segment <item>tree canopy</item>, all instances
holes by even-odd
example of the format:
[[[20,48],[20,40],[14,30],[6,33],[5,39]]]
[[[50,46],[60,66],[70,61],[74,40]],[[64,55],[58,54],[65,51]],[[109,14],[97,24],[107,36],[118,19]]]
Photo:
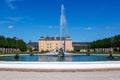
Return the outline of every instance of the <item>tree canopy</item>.
[[[3,48],[16,48],[16,49],[18,48],[22,51],[26,51],[27,50],[27,46],[25,42],[21,39],[15,38],[17,37],[9,38],[7,36],[7,38],[3,36],[0,36],[0,47]]]
[[[120,49],[120,34],[118,35],[116,35],[112,37],[102,39],[91,42],[89,45],[90,48],[106,48],[115,47],[119,47]]]

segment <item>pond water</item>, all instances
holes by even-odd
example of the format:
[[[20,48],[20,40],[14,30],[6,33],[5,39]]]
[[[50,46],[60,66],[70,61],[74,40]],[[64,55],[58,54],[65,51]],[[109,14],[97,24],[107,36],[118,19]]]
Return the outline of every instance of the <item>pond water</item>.
[[[114,58],[108,58],[109,55],[89,55],[91,56],[85,55],[66,55],[63,57],[58,57],[58,55],[32,55],[34,56],[28,55],[19,55],[19,57],[17,58],[15,58],[15,55],[10,56],[12,55],[8,56],[0,56],[0,61],[21,61],[36,62],[84,62],[99,61],[120,61],[120,56],[114,56]]]

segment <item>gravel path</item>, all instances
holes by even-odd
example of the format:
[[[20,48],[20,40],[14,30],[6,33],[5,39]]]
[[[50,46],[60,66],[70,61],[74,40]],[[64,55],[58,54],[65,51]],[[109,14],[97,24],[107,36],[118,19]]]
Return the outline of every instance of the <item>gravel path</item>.
[[[0,80],[120,80],[120,71],[102,71],[98,72],[100,71],[92,72],[25,72],[9,71],[0,71]]]

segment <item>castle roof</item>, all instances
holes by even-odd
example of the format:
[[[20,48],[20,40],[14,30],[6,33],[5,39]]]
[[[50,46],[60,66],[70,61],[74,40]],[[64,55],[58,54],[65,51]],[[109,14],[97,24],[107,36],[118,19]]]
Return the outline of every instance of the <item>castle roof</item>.
[[[60,37],[48,37],[50,36],[44,37],[43,36],[39,38],[41,39],[39,40],[60,40]],[[72,40],[70,36],[65,36],[67,37],[61,37],[62,40]]]

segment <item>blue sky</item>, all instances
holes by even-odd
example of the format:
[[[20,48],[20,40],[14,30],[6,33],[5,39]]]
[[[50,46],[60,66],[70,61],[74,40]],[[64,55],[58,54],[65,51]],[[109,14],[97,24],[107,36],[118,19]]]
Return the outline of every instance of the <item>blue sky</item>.
[[[41,37],[39,36],[59,36],[59,29],[60,19],[61,9],[61,5],[64,4],[65,10],[65,14],[67,23],[67,27],[69,35],[72,37],[73,41],[78,41],[82,42],[93,41],[95,40],[113,36],[117,34],[120,34],[120,1],[118,0],[0,0],[0,35],[3,35],[7,37],[13,37],[15,36],[22,39],[27,42],[29,42],[29,40],[36,41]]]

